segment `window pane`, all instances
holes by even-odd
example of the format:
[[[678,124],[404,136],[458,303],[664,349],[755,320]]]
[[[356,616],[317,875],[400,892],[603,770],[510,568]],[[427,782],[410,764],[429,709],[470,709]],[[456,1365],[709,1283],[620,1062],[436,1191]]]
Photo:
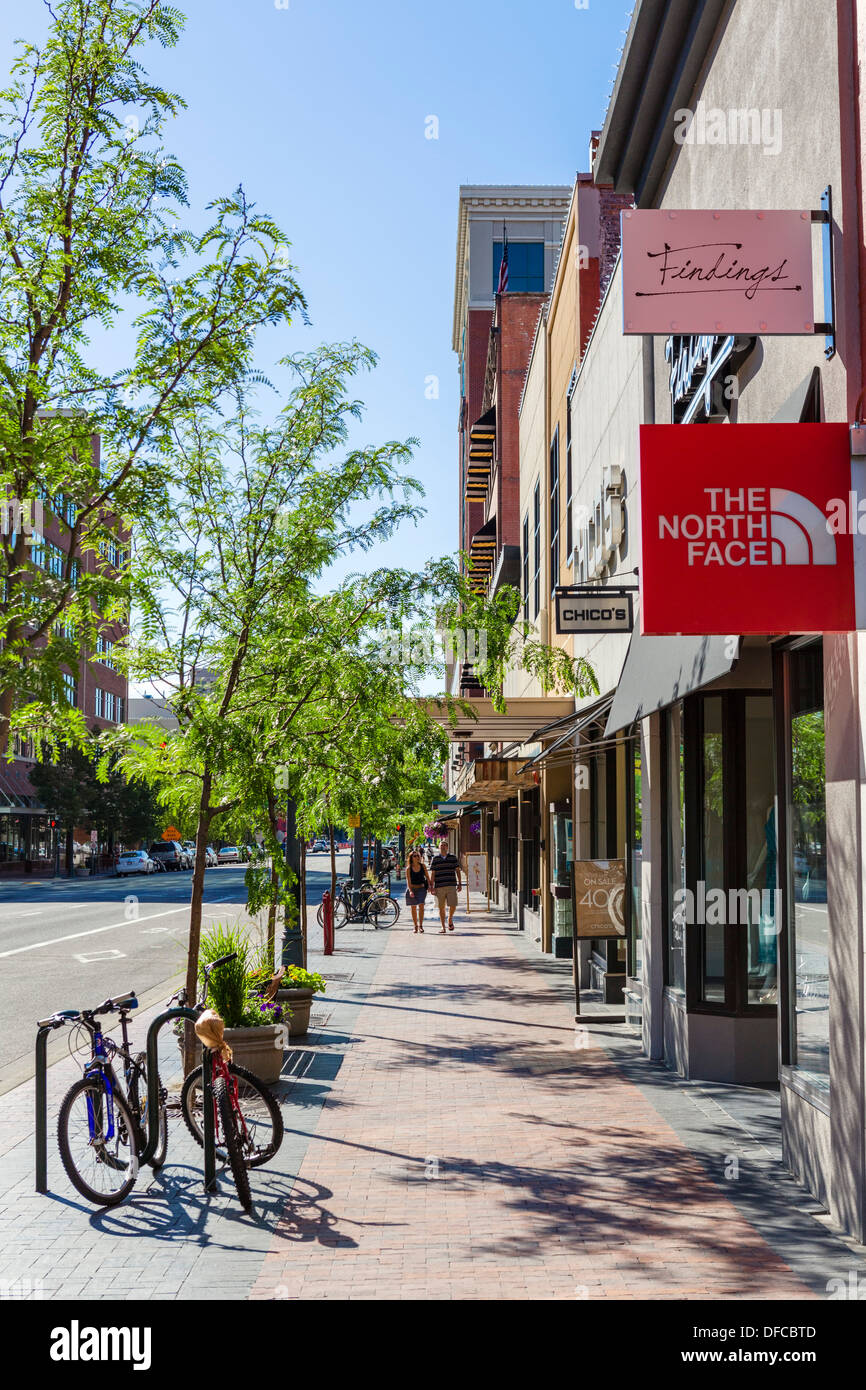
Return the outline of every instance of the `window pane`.
[[[777,1000],[777,939],[778,928],[777,903],[777,846],[775,796],[775,780],[772,696],[747,696],[745,702],[746,848],[746,863],[748,871],[748,921],[745,925],[741,914],[739,930],[747,934],[747,962],[748,1004],[775,1004]]]
[[[640,744],[637,739],[634,744],[633,779],[634,800],[633,805],[633,837],[631,849],[632,915],[632,927],[634,935],[634,978],[642,979],[642,908],[641,885],[642,861],[642,802],[641,751]]]
[[[792,696],[789,756],[791,800],[788,810],[794,881],[792,912],[794,976],[794,1054],[796,1065],[825,1085],[829,1082],[829,981],[826,870],[826,828],[822,649],[817,646],[789,654]]]
[[[705,1002],[725,1003],[725,927],[726,915],[724,848],[724,795],[722,705],[722,697],[714,696],[703,699],[702,780],[702,873],[705,891],[705,922],[700,928],[702,944],[701,983],[701,997]],[[721,890],[722,896],[712,895],[713,890]]]
[[[683,760],[682,704],[669,708],[667,715],[667,816],[666,837],[668,886],[669,922],[667,949],[668,983],[673,989],[685,991],[684,941],[686,906],[685,891],[685,814]]]

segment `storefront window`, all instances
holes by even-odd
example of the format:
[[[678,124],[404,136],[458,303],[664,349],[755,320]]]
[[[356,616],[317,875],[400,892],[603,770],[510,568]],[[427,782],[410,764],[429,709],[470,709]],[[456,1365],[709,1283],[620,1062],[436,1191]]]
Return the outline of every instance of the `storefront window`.
[[[685,844],[685,820],[683,718],[682,704],[675,704],[666,713],[666,839],[668,907],[667,962],[666,981],[669,986],[683,992],[685,984],[684,944],[686,911],[684,890],[686,885]]]
[[[738,927],[747,934],[747,1002],[751,1004],[777,1004],[777,948],[780,912],[778,895],[777,846],[772,700],[770,696],[747,696],[745,703],[746,846],[748,923]]]
[[[724,807],[725,797],[723,751],[722,698],[714,695],[703,700],[702,765],[702,868],[705,894],[696,894],[698,902],[705,902],[713,890],[725,890],[724,829]],[[725,1004],[726,998],[725,979],[726,911],[719,911],[712,898],[705,910],[706,921],[701,926],[702,953],[701,972],[701,999],[705,1002]]]
[[[790,676],[789,785],[788,823],[793,869],[793,900],[791,918],[794,978],[794,1063],[825,1086],[829,1080],[829,979],[826,862],[825,750],[822,647],[817,644],[788,654]]]
[[[635,740],[632,749],[632,799],[631,858],[632,930],[633,938],[633,972],[636,979],[642,979],[642,898],[641,894],[642,862],[642,780],[641,749],[639,740]]]

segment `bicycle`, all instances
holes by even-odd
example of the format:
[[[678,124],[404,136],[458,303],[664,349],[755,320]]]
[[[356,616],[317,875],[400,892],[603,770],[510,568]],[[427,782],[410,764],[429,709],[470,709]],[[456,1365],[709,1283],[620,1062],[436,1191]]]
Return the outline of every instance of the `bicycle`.
[[[244,1170],[262,1165],[277,1153],[284,1137],[284,1124],[279,1102],[267,1086],[254,1074],[233,1061],[226,1062],[216,1050],[211,1055],[214,1067],[213,1084],[216,1155],[230,1165],[243,1204],[243,1190],[249,1200],[249,1183],[244,1174],[239,1184],[234,1165],[238,1161]],[[181,1092],[181,1110],[189,1132],[199,1145],[204,1145],[203,1100],[203,1070],[200,1065],[186,1077]],[[205,1011],[210,974],[217,967],[235,958],[234,952],[204,968],[202,993],[194,1008],[199,1016]],[[229,1118],[224,1114],[224,1103],[218,1098],[217,1080],[227,1093]],[[181,990],[169,1003],[186,1004],[186,990]]]
[[[139,1157],[147,1144],[148,1116],[146,1053],[130,1054],[128,1031],[129,1014],[139,1005],[134,991],[108,1000],[94,1009],[56,1014],[39,1026],[72,1024],[85,1028],[90,1037],[90,1056],[82,1078],[69,1089],[61,1104],[58,1120],[58,1144],[63,1165],[74,1187],[87,1199],[99,1205],[112,1206],[124,1200],[134,1185],[138,1175]],[[149,1162],[156,1171],[165,1163],[168,1139],[165,1089],[160,1086],[160,1110],[157,1148]],[[101,1027],[99,1016],[119,1012],[123,1045],[118,1045]],[[125,1095],[113,1063],[116,1058],[122,1059],[126,1091]]]
[[[398,918],[400,911],[399,904],[372,885],[363,886],[357,906],[354,902],[350,882],[346,880],[339,883],[333,905],[333,920],[335,929],[341,929],[348,924],[363,923],[372,923],[374,929],[391,927]],[[320,926],[324,925],[324,905],[320,905],[316,916]]]

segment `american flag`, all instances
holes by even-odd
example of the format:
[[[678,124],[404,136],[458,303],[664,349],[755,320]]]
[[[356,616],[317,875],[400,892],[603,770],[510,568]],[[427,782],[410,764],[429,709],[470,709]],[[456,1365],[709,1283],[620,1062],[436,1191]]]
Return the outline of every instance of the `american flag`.
[[[499,271],[499,276],[497,290],[498,294],[506,293],[508,289],[508,248],[507,235],[503,224],[503,248],[501,261]]]

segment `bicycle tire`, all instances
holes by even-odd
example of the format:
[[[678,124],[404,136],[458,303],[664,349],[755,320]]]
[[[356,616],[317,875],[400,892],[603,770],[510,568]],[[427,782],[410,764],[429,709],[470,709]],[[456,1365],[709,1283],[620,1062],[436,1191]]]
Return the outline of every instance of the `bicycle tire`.
[[[146,1064],[146,1053],[135,1054],[134,1060],[142,1069],[141,1075],[143,1087],[143,1096],[139,1101],[139,1076],[135,1072],[130,1080],[128,1088],[133,1112],[141,1115],[141,1139],[139,1147],[139,1154],[143,1151],[149,1136],[149,1132],[147,1116],[148,1094]],[[168,1125],[165,1094],[158,1077],[160,1092],[159,1137],[153,1157],[149,1161],[149,1166],[157,1172],[166,1162],[168,1141]]]
[[[96,1205],[113,1206],[120,1204],[134,1187],[138,1172],[138,1152],[134,1141],[136,1130],[131,1114],[124,1098],[115,1091],[113,1095],[115,1126],[119,1143],[121,1125],[128,1137],[129,1159],[125,1164],[109,1153],[102,1156],[106,1170],[121,1172],[125,1166],[128,1170],[128,1176],[115,1191],[108,1193],[92,1187],[77,1166],[69,1136],[69,1123],[74,1104],[83,1093],[91,1092],[101,1101],[105,1095],[104,1085],[97,1077],[81,1077],[67,1092],[61,1104],[58,1120],[58,1144],[62,1163],[69,1179],[80,1194]],[[89,1149],[95,1148],[91,1140]]]
[[[244,1161],[236,1124],[236,1117],[225,1079],[220,1075],[214,1082],[214,1095],[219,1116],[230,1170],[234,1181],[240,1203],[245,1212],[250,1212],[252,1205],[252,1199],[247,1168]]]
[[[251,1156],[249,1148],[244,1146],[244,1163],[249,1168],[260,1166],[270,1160],[278,1152],[284,1136],[284,1121],[279,1103],[270,1089],[254,1073],[230,1061],[228,1070],[239,1082],[257,1092],[269,1113],[272,1125],[272,1135],[270,1143],[257,1151]],[[186,1077],[181,1092],[181,1107],[184,1120],[191,1135],[200,1146],[205,1142],[194,1095],[194,1089],[200,1094],[202,1071],[200,1066]],[[217,1156],[225,1163],[228,1151],[219,1143],[216,1148]],[[245,1121],[249,1127],[250,1121],[244,1109],[243,1097],[239,1095],[239,1102]]]
[[[369,910],[372,915],[375,910],[375,921],[376,927],[388,928],[395,924],[399,917],[400,913],[399,905],[395,899],[386,895],[377,895],[373,902],[371,902]]]
[[[339,897],[334,901],[333,916],[335,929],[338,929],[344,925],[347,918],[347,911],[345,902]],[[317,922],[320,927],[324,927],[324,910],[322,904],[317,911]]]

